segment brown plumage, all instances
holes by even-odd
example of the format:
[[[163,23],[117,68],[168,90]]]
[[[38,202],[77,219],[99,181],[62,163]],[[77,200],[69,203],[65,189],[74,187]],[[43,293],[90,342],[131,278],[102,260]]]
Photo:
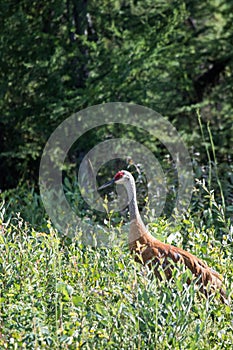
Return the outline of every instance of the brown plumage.
[[[129,200],[130,221],[129,244],[130,251],[135,255],[135,260],[140,263],[149,265],[149,267],[153,268],[156,276],[161,280],[160,268],[162,267],[165,275],[168,280],[172,278],[172,271],[174,267],[174,263],[180,263],[190,270],[200,287],[201,292],[208,296],[215,291],[218,290],[223,302],[227,303],[225,291],[222,286],[222,278],[217,272],[208,267],[206,263],[190,253],[182,249],[162,242],[156,239],[149,233],[144,224],[139,213],[136,197],[136,188],[134,178],[128,171],[123,170],[118,172],[112,180],[100,187],[100,189],[104,188],[114,183],[124,185],[127,191]],[[189,279],[187,283],[192,282]]]

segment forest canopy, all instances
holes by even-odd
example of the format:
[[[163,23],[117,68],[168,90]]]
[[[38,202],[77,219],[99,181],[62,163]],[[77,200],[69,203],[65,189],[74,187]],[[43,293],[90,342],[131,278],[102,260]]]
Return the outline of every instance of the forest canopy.
[[[233,128],[233,79],[232,75],[233,59],[233,1],[212,0],[208,2],[176,0],[172,1],[148,0],[140,1],[106,0],[55,0],[48,2],[26,1],[11,0],[0,4],[1,15],[0,68],[0,92],[1,96],[0,137],[1,150],[0,157],[0,189],[16,187],[22,180],[37,181],[39,163],[42,151],[49,136],[60,123],[71,114],[93,105],[109,102],[131,102],[151,108],[165,116],[175,125],[189,147],[191,154],[200,154],[198,161],[202,164],[206,164],[207,158],[203,145],[197,115],[199,109],[204,124],[209,124],[212,132],[218,161],[230,170],[232,160]],[[88,147],[88,142],[98,137],[98,132],[93,134],[80,145],[79,157]]]

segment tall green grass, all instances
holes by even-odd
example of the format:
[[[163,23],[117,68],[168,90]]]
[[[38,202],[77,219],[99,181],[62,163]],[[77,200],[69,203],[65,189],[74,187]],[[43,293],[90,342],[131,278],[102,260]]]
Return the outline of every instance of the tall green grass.
[[[158,284],[149,271],[135,263],[129,253],[127,246],[108,248],[97,248],[85,247],[75,238],[68,245],[51,226],[48,221],[47,226],[49,234],[34,229],[18,215],[7,221],[4,218],[4,206],[1,210],[0,256],[1,291],[0,300],[1,304],[0,323],[1,327],[0,348],[13,349],[155,349],[230,349],[233,342],[232,312],[229,306],[222,305],[217,297],[209,300],[199,296],[194,285],[188,287],[185,283],[187,273],[181,274],[176,270],[173,283],[164,281]],[[189,236],[187,246],[224,275],[228,294],[232,291],[233,272],[232,261],[233,253],[228,241],[223,245],[216,240],[213,228],[206,231],[202,223],[198,227],[191,215],[183,220],[183,234]],[[155,235],[163,225],[164,240],[169,239],[170,231],[165,221],[161,219],[153,228]],[[173,234],[173,243],[180,243]]]

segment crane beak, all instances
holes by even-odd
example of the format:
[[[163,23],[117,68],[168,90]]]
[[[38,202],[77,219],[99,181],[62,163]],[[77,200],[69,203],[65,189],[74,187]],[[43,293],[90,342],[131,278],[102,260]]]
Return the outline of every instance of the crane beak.
[[[98,188],[98,190],[101,190],[105,188],[114,184],[115,182],[115,180],[113,179],[109,181]]]

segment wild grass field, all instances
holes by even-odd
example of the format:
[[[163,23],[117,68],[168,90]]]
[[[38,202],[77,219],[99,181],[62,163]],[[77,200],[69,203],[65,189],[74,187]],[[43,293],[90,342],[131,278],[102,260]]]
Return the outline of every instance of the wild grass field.
[[[233,339],[233,313],[230,305],[221,304],[218,295],[208,300],[198,293],[194,284],[187,286],[185,282],[189,272],[179,273],[182,269],[178,268],[174,275],[173,281],[157,283],[150,271],[135,263],[127,248],[127,237],[123,237],[122,243],[108,248],[84,246],[78,238],[68,239],[57,232],[48,220],[43,217],[44,213],[35,192],[29,191],[23,195],[15,192],[8,193],[9,201],[2,197],[0,224],[0,257],[1,291],[0,300],[1,304],[0,323],[0,349],[159,349],[232,349]],[[222,204],[217,204],[213,193],[202,186],[202,201],[198,210],[190,210],[179,223],[171,225],[165,218],[158,219],[151,223],[150,229],[155,236],[162,240],[182,247],[203,259],[213,268],[222,274],[228,297],[232,294],[233,276],[232,224],[223,214]],[[37,218],[37,223],[31,224],[18,213],[23,207],[32,223],[32,218]],[[107,229],[111,232],[116,227],[110,222]],[[117,231],[121,235],[121,227]]]

